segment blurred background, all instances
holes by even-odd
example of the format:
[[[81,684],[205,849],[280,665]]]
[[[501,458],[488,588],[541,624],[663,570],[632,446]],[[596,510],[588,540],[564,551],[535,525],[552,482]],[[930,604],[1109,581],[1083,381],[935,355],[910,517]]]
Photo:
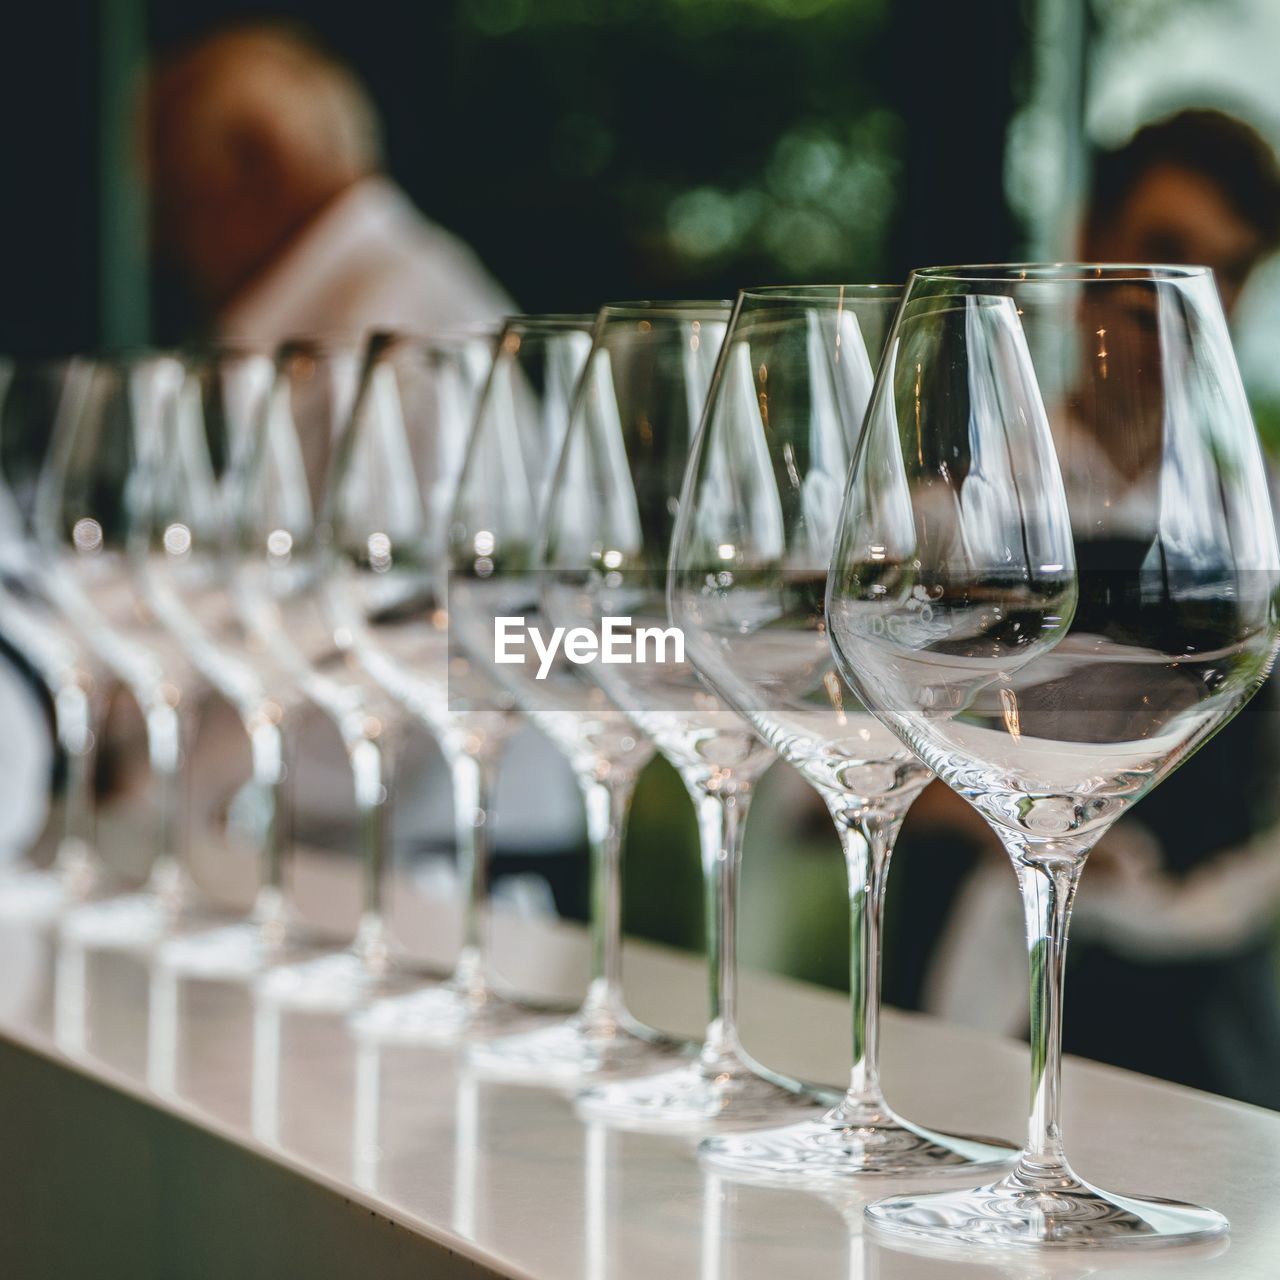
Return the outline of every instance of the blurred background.
[[[170,259],[152,249],[141,92],[147,66],[228,25],[264,19],[294,25],[349,67],[367,88],[380,120],[384,168],[425,215],[461,239],[507,293],[526,311],[591,310],[608,298],[729,296],[746,283],[900,279],[913,264],[1072,258],[1089,240],[1119,244],[1132,182],[1151,167],[1188,167],[1211,186],[1205,221],[1185,234],[1160,225],[1122,256],[1183,259],[1200,243],[1217,250],[1246,382],[1265,440],[1280,447],[1280,219],[1272,150],[1280,140],[1280,6],[1273,0],[988,0],[980,7],[943,0],[459,0],[249,4],[228,0],[69,0],[28,10],[1,80],[7,200],[0,202],[1,351],[20,356],[183,340],[208,330],[208,309]],[[748,833],[742,931],[744,962],[840,987],[847,981],[847,902],[836,842],[821,807],[796,800],[796,780],[775,769]],[[629,845],[627,920],[631,932],[685,947],[700,945],[699,879],[689,807],[669,770],[655,764],[643,780]],[[911,930],[942,926],[908,900],[912,875],[937,879],[950,839],[924,827],[906,837],[898,876],[891,880],[889,998],[928,1008],[927,945],[913,945]],[[1280,1069],[1280,1023],[1269,978],[1238,1003],[1244,1024],[1264,1010],[1268,1027],[1249,1049],[1257,1067],[1240,1075],[1187,1068],[1181,1078],[1272,1105]],[[1253,130],[1218,148],[1213,130],[1179,134],[1167,152],[1124,151],[1137,131],[1188,108],[1214,108]],[[580,846],[550,876],[561,912],[583,913]],[[1196,192],[1147,193],[1156,214],[1196,207]],[[971,1020],[1013,1031],[988,1013]],[[1270,915],[1263,949],[1272,968]]]
[[[1,88],[6,115],[5,166],[16,193],[0,210],[7,298],[0,345],[18,355],[187,337],[194,317],[189,298],[149,257],[138,131],[140,77],[150,59],[232,23],[265,19],[298,24],[346,62],[369,87],[381,116],[386,167],[421,209],[462,237],[525,310],[592,308],[601,297],[725,294],[745,281],[895,278],[921,262],[1066,256],[1072,251],[1096,150],[1122,145],[1140,125],[1185,106],[1221,106],[1276,142],[1280,82],[1274,74],[1280,11],[1270,0],[986,0],[979,16],[939,0],[442,0],[423,5],[370,0],[356,8],[319,1],[259,5],[229,0],[71,0],[24,14],[27,37],[12,46]],[[1238,324],[1245,370],[1270,438],[1280,438],[1280,368],[1266,355],[1280,338],[1279,263],[1256,272]]]

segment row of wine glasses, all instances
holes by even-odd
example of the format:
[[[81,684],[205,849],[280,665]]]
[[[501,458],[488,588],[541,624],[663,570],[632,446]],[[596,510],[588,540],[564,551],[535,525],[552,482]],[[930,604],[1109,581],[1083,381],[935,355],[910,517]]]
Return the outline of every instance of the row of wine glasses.
[[[429,554],[423,562],[434,592],[425,612],[419,604],[368,607],[377,596],[365,596],[363,610],[353,602],[353,622],[364,636],[355,649],[392,687],[406,679],[424,683],[418,694],[427,727],[433,732],[453,770],[455,811],[471,835],[464,863],[465,902],[463,946],[450,981],[374,1005],[357,1020],[361,1035],[426,1041],[488,1035],[529,1021],[529,1011],[496,989],[486,958],[483,912],[488,884],[487,852],[492,788],[503,749],[520,724],[519,710],[497,678],[490,653],[466,643],[467,627],[454,614],[447,572],[457,524],[467,518],[468,502],[492,502],[507,519],[528,522],[544,495],[546,472],[561,445],[570,399],[590,343],[591,316],[543,316],[512,319],[502,329],[488,374],[477,400],[471,430],[451,438],[456,464],[430,483],[435,498]],[[431,617],[433,653],[387,650],[380,640],[384,620],[421,636],[423,617]],[[412,532],[383,527],[375,536],[385,567],[427,545]],[[358,423],[353,449],[362,449],[385,424],[372,415]],[[379,509],[358,496],[352,509],[379,519]]]
[[[44,870],[28,865],[7,868],[0,880],[0,911],[23,918],[47,918],[69,902],[85,899],[97,885],[99,867],[94,855],[93,798],[96,734],[109,681],[91,653],[52,607],[44,588],[31,534],[34,499],[44,458],[48,429],[64,391],[66,367],[59,361],[17,362],[0,359],[0,606],[4,638],[37,675],[50,694],[57,744],[67,762],[60,836],[51,867]]]
[[[150,462],[172,399],[182,383],[183,367],[174,357],[159,356],[114,362],[73,361],[66,371],[48,456],[36,488],[33,519],[43,555],[43,583],[50,601],[98,663],[129,691],[143,714],[156,815],[155,855],[148,883],[140,892],[105,896],[67,917],[63,925],[86,942],[145,946],[159,938],[169,920],[201,910],[201,898],[190,873],[186,830],[184,765],[195,724],[194,711],[204,686],[186,651],[155,621],[147,603],[141,577],[133,571],[131,544],[149,502]]]
[[[740,302],[703,426],[693,448],[672,540],[669,587],[672,618],[683,628],[692,664],[743,721],[815,787],[831,812],[847,862],[851,917],[851,987],[854,1023],[852,1072],[847,1092],[827,1114],[776,1130],[713,1138],[705,1148],[712,1163],[732,1170],[821,1173],[851,1167],[889,1174],[962,1164],[1002,1163],[1010,1154],[1004,1145],[932,1134],[894,1116],[880,1089],[878,1055],[880,926],[889,856],[902,818],[931,775],[861,704],[838,674],[826,634],[824,596],[846,473],[900,291],[882,286],[748,290]]]
[[[1209,1209],[1104,1193],[1075,1176],[1063,1155],[1059,1096],[1063,961],[1072,898],[1086,854],[1110,825],[1243,705],[1271,670],[1280,564],[1263,467],[1211,277],[1203,269],[1053,265],[917,270],[906,285],[751,289],[725,302],[615,303],[593,317],[514,317],[499,332],[288,343],[276,354],[227,349],[84,363],[66,387],[35,505],[57,631],[131,689],[143,709],[162,802],[157,867],[146,893],[95,900],[63,918],[81,938],[158,946],[158,962],[195,972],[251,975],[263,1000],[349,1010],[358,1037],[465,1044],[477,1071],[575,1088],[582,1113],[613,1124],[702,1132],[701,1158],[724,1172],[805,1185],[1013,1165],[1006,1177],[973,1191],[922,1192],[872,1204],[869,1222],[920,1241],[1014,1246],[1139,1244],[1220,1234],[1227,1223]],[[896,1115],[882,1093],[878,1058],[879,940],[892,843],[911,802],[935,775],[977,807],[1011,855],[1025,899],[1032,992],[1032,1111],[1027,1148],[932,1132]],[[849,879],[854,1067],[843,1097],[776,1074],[744,1051],[736,1025],[736,895],[744,825],[755,782],[778,756],[792,764],[827,803],[843,846]],[[523,717],[567,758],[583,792],[591,855],[591,981],[585,1004],[567,1023],[539,1014],[493,981],[486,958],[485,909],[491,780],[504,745]],[[634,779],[656,750],[676,768],[696,808],[705,890],[711,1020],[696,1052],[637,1022],[622,1000],[619,856]],[[398,741],[411,718],[437,739],[451,770],[466,903],[463,952],[447,982],[417,982],[385,920],[387,817]],[[179,778],[192,704],[211,686],[238,708],[272,817],[264,833],[261,890],[249,921],[193,930],[204,911],[184,859]],[[365,899],[358,936],[344,954],[323,954],[286,907],[291,731],[303,704],[322,708],[343,734],[361,808]],[[498,641],[509,622],[556,636],[559,647],[514,661]]]

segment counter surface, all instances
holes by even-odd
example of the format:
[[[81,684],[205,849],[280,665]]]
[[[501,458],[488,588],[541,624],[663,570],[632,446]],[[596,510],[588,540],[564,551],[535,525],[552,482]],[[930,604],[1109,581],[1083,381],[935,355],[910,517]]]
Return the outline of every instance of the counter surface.
[[[57,1081],[88,1077],[169,1117],[181,1130],[215,1135],[234,1152],[408,1230],[407,1246],[441,1262],[440,1274],[496,1274],[550,1279],[858,1277],[1095,1276],[1273,1280],[1280,1271],[1280,1115],[1096,1065],[1072,1060],[1066,1066],[1067,1136],[1080,1174],[1110,1189],[1191,1199],[1225,1211],[1234,1228],[1225,1248],[946,1259],[910,1253],[861,1232],[861,1193],[888,1194],[902,1183],[820,1194],[734,1183],[698,1166],[693,1139],[615,1131],[581,1122],[564,1093],[475,1079],[453,1051],[357,1044],[341,1016],[276,1012],[253,999],[244,984],[164,980],[143,958],[58,945],[48,932],[0,923],[0,1039],[38,1069],[39,1095],[58,1107]],[[932,1127],[1017,1137],[1023,1130],[1028,1067],[1026,1046],[892,1011],[885,1019],[884,1079],[898,1111]],[[744,1042],[768,1065],[811,1079],[838,1082],[847,1068],[848,1007],[837,994],[781,979],[747,974],[742,998]],[[703,1012],[705,978],[698,960],[641,944],[627,949],[627,993],[636,1013],[669,1029],[695,1035]],[[586,946],[578,930],[498,919],[498,966],[544,997],[570,998],[583,982]],[[442,951],[453,931],[448,904],[424,904],[423,927],[438,915]],[[218,1196],[185,1220],[225,1233],[239,1224],[216,1222]],[[58,1143],[65,1163],[85,1158],[91,1127]],[[43,1154],[6,1147],[6,1159],[39,1178]],[[158,1197],[155,1213],[177,1213],[171,1198]]]

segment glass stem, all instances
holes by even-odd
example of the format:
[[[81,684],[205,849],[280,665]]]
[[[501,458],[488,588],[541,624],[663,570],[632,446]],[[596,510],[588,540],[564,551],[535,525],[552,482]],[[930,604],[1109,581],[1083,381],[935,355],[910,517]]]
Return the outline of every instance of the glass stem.
[[[477,753],[455,750],[449,761],[452,778],[459,877],[464,893],[463,941],[452,979],[454,985],[472,992],[482,992],[488,985],[482,931],[488,908],[491,812],[491,794],[496,777],[498,760],[491,750]]]
[[[178,912],[193,893],[189,846],[186,764],[196,721],[191,713],[165,697],[157,697],[145,713],[149,758],[156,798],[159,852],[150,877],[151,887],[173,912]]]
[[[92,893],[102,874],[102,864],[96,848],[95,764],[106,699],[99,683],[91,673],[78,672],[58,688],[55,697],[55,723],[57,740],[67,759],[67,775],[63,830],[55,860],[55,867],[73,898],[82,900]]]
[[[1061,1127],[1061,1063],[1064,971],[1070,914],[1083,863],[1082,849],[1047,843],[1012,848],[1023,899],[1030,969],[1031,1095],[1027,1146],[1019,1163],[1018,1176],[1027,1182],[1050,1183],[1071,1175],[1064,1155]]]
[[[846,863],[850,911],[850,987],[852,1011],[852,1064],[849,1087],[844,1099],[830,1115],[836,1122],[851,1124],[874,1124],[888,1116],[879,1080],[880,974],[884,896],[893,846],[904,815],[875,813],[862,809],[851,810],[832,805]]]
[[[254,921],[271,937],[282,934],[284,927],[284,862],[290,838],[291,807],[289,754],[290,742],[284,722],[258,714],[246,724],[251,747],[253,779],[268,802],[267,820],[262,835],[260,883],[253,910]]]
[[[705,926],[710,985],[710,1017],[700,1061],[704,1070],[740,1063],[740,1049],[736,1016],[737,998],[736,923],[738,886],[745,818],[752,794],[749,784],[743,783],[699,794],[696,803],[705,892]]]
[[[590,932],[591,954],[591,979],[581,1016],[594,1025],[613,1025],[625,1012],[622,985],[622,896],[621,859],[626,817],[637,780],[634,773],[603,780],[593,777],[583,781],[591,873]]]
[[[349,744],[349,756],[355,784],[356,805],[359,814],[361,858],[364,875],[361,917],[354,945],[356,952],[370,972],[379,975],[385,972],[390,960],[390,948],[385,913],[385,896],[388,855],[391,835],[389,823],[398,743],[394,742],[395,730],[383,727],[377,735],[362,735]]]

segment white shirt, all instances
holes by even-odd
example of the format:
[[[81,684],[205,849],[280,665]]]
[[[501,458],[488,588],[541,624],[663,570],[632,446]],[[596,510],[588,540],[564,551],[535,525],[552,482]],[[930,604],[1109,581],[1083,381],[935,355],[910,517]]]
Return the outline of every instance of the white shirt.
[[[423,332],[497,320],[517,308],[462,240],[424,218],[397,186],[383,176],[364,178],[336,198],[255,282],[222,313],[216,326],[223,337],[270,345],[289,337],[308,334],[361,334],[375,327]]]

